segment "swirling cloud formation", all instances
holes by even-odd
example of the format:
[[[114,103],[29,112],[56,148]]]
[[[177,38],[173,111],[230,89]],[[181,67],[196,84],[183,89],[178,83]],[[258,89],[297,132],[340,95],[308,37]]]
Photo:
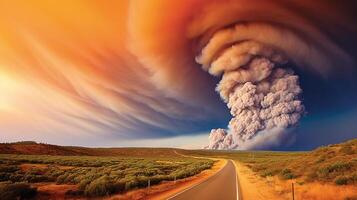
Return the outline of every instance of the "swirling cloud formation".
[[[0,131],[8,140],[23,138],[35,139],[45,137],[47,141],[65,142],[69,137],[88,142],[99,139],[164,137],[203,131],[224,124],[228,116],[223,101],[227,103],[233,117],[229,125],[229,131],[219,129],[223,138],[211,140],[210,148],[236,148],[240,145],[252,148],[257,145],[243,145],[242,141],[253,139],[260,132],[275,128],[289,127],[295,125],[303,113],[302,90],[296,72],[311,73],[321,77],[346,76],[354,70],[356,54],[354,36],[357,32],[353,2],[324,1],[236,0],[198,0],[168,1],[164,0],[98,1],[63,1],[55,3],[41,0],[33,2],[15,1],[0,1]],[[244,124],[242,114],[255,122],[248,126]],[[217,90],[222,99],[214,92],[218,82]],[[224,142],[211,144],[213,140]]]

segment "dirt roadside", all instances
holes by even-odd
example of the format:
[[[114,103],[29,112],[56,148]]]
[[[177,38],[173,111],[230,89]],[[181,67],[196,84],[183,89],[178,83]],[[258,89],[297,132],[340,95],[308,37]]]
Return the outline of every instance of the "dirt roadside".
[[[321,200],[319,199],[330,200],[357,199],[357,186],[348,185],[344,186],[340,186],[329,184],[324,184],[316,182],[311,183],[307,183],[301,184],[303,180],[282,180],[277,177],[268,177],[264,178],[255,173],[250,169],[246,166],[240,162],[234,161],[236,165],[236,170],[238,174],[241,192],[242,199],[245,200],[251,200],[249,199],[260,200],[272,199],[279,200],[288,200],[292,199],[292,189],[291,191],[292,182],[294,182],[294,196],[296,200],[304,199],[305,200]]]

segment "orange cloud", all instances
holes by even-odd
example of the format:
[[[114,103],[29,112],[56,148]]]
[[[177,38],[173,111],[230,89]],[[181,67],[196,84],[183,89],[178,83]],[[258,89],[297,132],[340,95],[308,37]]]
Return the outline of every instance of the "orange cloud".
[[[342,7],[339,12],[335,12],[334,3],[325,4],[319,1],[298,1],[291,5],[277,1],[263,1],[228,0],[224,2],[211,0],[183,1],[149,0],[118,1],[114,0],[103,1],[67,0],[57,2],[44,0],[26,1],[16,0],[12,1],[0,1],[0,97],[0,131],[10,137],[15,134],[26,134],[38,137],[51,133],[55,139],[61,136],[80,135],[90,136],[149,137],[187,133],[214,126],[208,123],[224,121],[227,114],[214,89],[217,80],[206,74],[194,60],[213,33],[222,28],[238,22],[259,21],[280,25],[303,34],[306,41],[318,43],[317,47],[330,56],[332,63],[349,54],[336,46],[349,46],[348,42],[331,40],[347,33],[341,30],[356,31],[355,27],[350,27],[352,20],[346,7]],[[280,47],[292,50],[287,44]],[[296,61],[307,61],[304,56]],[[257,34],[253,38],[265,39]],[[342,29],[336,30],[336,25]],[[329,24],[324,23],[325,19]]]

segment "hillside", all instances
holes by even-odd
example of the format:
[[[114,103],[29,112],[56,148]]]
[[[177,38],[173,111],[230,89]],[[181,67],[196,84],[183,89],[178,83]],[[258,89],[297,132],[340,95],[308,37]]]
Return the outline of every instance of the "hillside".
[[[93,148],[51,145],[32,142],[4,143],[0,144],[0,154],[18,154],[33,155],[90,156],[99,156],[148,157],[152,156],[167,157],[177,156],[175,150],[179,153],[189,155],[226,158],[236,160],[243,163],[257,173],[263,177],[272,176],[277,176],[283,179],[295,179],[297,178],[306,182],[320,181],[321,182],[331,182],[337,184],[357,184],[357,138],[343,143],[325,146],[309,152],[284,152],[262,151],[222,151],[200,150],[188,150],[164,148]]]
[[[87,155],[83,153],[85,152],[75,151],[71,148],[54,145],[38,143],[30,141],[25,141],[27,142],[6,143],[1,143],[0,146],[0,154],[16,154],[37,155],[42,155],[40,154],[47,155]]]
[[[184,154],[194,155],[198,156],[217,157],[236,160],[244,164],[262,177],[277,176],[282,180],[293,179],[298,179],[305,182],[312,182],[316,181],[333,183],[338,185],[357,184],[357,139],[353,139],[343,143],[324,146],[308,152],[285,152],[263,151],[191,151],[185,150]]]
[[[13,154],[36,155],[47,155],[70,156],[134,156],[143,157],[155,155],[156,156],[175,156],[173,149],[167,148],[91,148],[83,147],[65,146],[61,146],[48,144],[38,143],[31,141],[24,141],[26,142],[6,143],[0,143],[0,154]]]

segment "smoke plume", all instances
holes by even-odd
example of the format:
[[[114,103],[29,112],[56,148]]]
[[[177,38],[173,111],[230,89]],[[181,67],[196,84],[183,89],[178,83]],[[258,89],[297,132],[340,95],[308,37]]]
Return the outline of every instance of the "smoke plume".
[[[277,135],[281,135],[286,128],[296,125],[304,111],[304,107],[300,98],[302,91],[299,85],[299,78],[291,69],[287,68],[287,60],[285,56],[277,50],[269,46],[253,41],[239,42],[226,49],[220,50],[217,54],[217,41],[221,40],[223,35],[219,33],[214,35],[208,44],[203,48],[202,53],[197,59],[197,62],[203,65],[203,68],[213,75],[219,75],[223,73],[222,78],[216,88],[222,99],[226,102],[232,116],[228,126],[228,130],[220,129],[214,129],[210,132],[208,149],[243,149],[257,147],[253,144],[258,144],[262,143],[256,141],[260,134],[268,135],[270,131],[275,132],[272,135],[273,141],[279,141]],[[226,38],[223,38],[224,43]]]
[[[355,67],[354,57],[356,51],[351,51],[355,46],[351,39],[356,31],[354,13],[348,3],[318,0],[313,2],[307,0],[286,2],[274,0],[267,1],[223,0],[186,1],[168,2],[163,0],[135,1],[131,4],[131,11],[129,17],[129,46],[131,51],[150,72],[157,88],[164,90],[166,94],[182,101],[196,104],[207,107],[213,107],[206,102],[213,96],[207,91],[213,91],[216,79],[208,76],[209,74],[221,78],[215,89],[229,108],[232,118],[227,128],[212,130],[207,148],[218,149],[253,149],[286,143],[288,128],[296,126],[304,112],[304,107],[301,96],[302,92],[297,74],[292,70],[297,68],[300,75],[311,74],[322,79],[340,75],[344,77]],[[219,116],[223,116],[216,112],[209,116]],[[161,11],[152,15],[153,10]]]

